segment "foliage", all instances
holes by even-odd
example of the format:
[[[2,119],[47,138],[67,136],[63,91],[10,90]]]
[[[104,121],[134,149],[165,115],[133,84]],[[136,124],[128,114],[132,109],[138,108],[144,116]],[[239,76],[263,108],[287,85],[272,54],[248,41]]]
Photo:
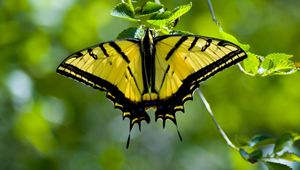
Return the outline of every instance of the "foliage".
[[[185,5],[179,6],[174,9],[170,11],[163,8],[165,5],[155,3],[148,0],[142,7],[138,7],[134,8],[134,7],[130,5],[132,3],[120,3],[112,10],[111,15],[116,17],[123,18],[129,21],[139,22],[143,26],[155,28],[156,27],[161,31],[156,33],[170,34],[173,30],[172,29],[176,24],[177,20],[191,9],[192,3]],[[138,33],[142,30],[137,27],[133,27],[125,30],[118,35],[118,38],[138,38],[142,35]],[[136,33],[134,33],[134,29]]]
[[[300,135],[296,133],[285,133],[277,139],[273,137],[271,137],[267,135],[258,135],[254,137],[250,140],[248,141],[248,145],[240,147],[239,151],[242,157],[246,160],[252,163],[255,163],[260,161],[265,163],[271,170],[280,170],[291,169],[288,165],[284,165],[282,162],[286,161],[293,162],[300,162],[300,157],[296,154],[294,153],[292,145],[296,142],[300,140]]]

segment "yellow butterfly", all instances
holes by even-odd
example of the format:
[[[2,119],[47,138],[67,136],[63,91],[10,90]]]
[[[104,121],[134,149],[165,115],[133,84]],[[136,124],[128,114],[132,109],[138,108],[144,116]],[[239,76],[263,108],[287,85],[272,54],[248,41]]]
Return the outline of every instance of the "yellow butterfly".
[[[123,118],[128,117],[130,120],[130,131],[134,124],[138,124],[140,129],[142,119],[150,123],[150,118],[147,113],[147,109],[152,108],[156,110],[155,115],[155,120],[162,118],[164,127],[167,119],[171,120],[176,124],[176,119],[175,114],[178,110],[184,112],[184,102],[192,99],[193,91],[199,87],[199,83],[220,71],[243,60],[247,57],[246,53],[238,46],[230,42],[224,40],[202,36],[188,35],[167,35],[155,37],[152,30],[146,28],[144,36],[141,39],[131,38],[106,42],[87,48],[72,54],[63,61],[57,69],[58,73],[77,80],[95,88],[106,92],[107,97],[113,101],[116,108],[119,108],[122,112]]]

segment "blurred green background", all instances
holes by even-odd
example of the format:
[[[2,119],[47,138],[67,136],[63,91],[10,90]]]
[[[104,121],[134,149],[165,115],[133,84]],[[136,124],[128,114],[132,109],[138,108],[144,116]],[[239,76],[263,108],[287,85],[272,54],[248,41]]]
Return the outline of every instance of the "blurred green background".
[[[183,142],[179,141],[175,127],[171,122],[167,122],[167,127],[162,129],[162,121],[154,122],[153,111],[149,111],[152,119],[150,124],[143,123],[141,134],[136,128],[132,131],[130,149],[125,149],[128,132],[128,120],[122,120],[120,111],[114,109],[112,102],[106,99],[105,94],[55,73],[56,68],[64,58],[71,53],[103,41],[112,40],[123,30],[133,24],[110,16],[110,10],[121,1],[87,0],[0,0],[0,60],[1,64],[0,75],[0,170],[13,170],[67,169],[76,170],[94,169],[103,170],[163,170],[167,169],[180,170],[250,170],[265,169],[264,165],[247,163],[234,150],[228,147],[218,132],[198,96],[195,96],[193,101],[186,102],[186,113],[177,113],[178,126],[183,138]],[[276,76],[264,78],[251,77],[241,73],[236,66],[219,73],[200,85],[215,114],[218,121],[234,142],[249,139],[256,134],[267,134],[278,136],[288,131],[300,132],[300,73],[287,76]],[[219,0],[213,2],[216,14],[225,31],[234,35],[243,43],[250,43],[252,52],[263,55],[273,52],[282,52],[295,55],[294,61],[300,61],[300,0]],[[193,6],[190,12],[182,17],[177,28],[202,35],[211,36],[217,35],[218,29],[211,19],[206,0],[192,0]],[[185,0],[173,1],[162,0],[168,9],[191,2]],[[146,1],[137,1],[141,4]]]

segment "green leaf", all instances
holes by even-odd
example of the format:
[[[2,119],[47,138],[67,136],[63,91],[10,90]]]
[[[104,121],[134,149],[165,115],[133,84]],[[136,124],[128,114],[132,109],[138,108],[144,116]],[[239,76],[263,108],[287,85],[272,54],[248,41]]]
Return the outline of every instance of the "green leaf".
[[[293,73],[297,71],[297,69],[293,61],[289,60],[294,56],[282,53],[274,53],[267,55],[263,60],[260,67],[262,68],[261,72],[262,76],[273,75],[271,74],[278,75],[284,75]]]
[[[191,9],[192,5],[192,3],[188,3],[190,4],[180,6],[176,8],[170,12],[171,11],[166,11],[162,13],[155,15],[148,20],[147,21],[149,24],[161,27],[167,26],[168,24],[173,22],[178,18],[186,13]]]
[[[250,156],[244,149],[240,148],[239,151],[239,152],[243,159],[247,160],[248,162],[248,160],[250,157]]]
[[[273,61],[271,59],[267,58],[265,58],[261,64],[261,68],[265,70],[269,70],[273,68],[271,67],[274,67]]]
[[[152,16],[152,17],[149,18],[151,19],[146,22],[153,20],[164,20],[169,18],[172,14],[172,12],[170,11],[163,11],[165,12],[159,13],[157,14]]]
[[[262,158],[263,154],[261,150],[256,150],[250,153],[250,157],[249,157],[248,161],[252,163],[256,163],[257,162]]]
[[[134,38],[138,29],[137,27],[131,27],[129,28],[128,28],[124,30],[120,33],[118,34],[117,39],[133,38]]]
[[[159,10],[163,8],[164,6],[162,4],[158,4],[154,2],[148,1],[143,7],[138,10],[137,10],[139,15],[148,15],[159,12]]]
[[[248,52],[247,53],[248,57],[243,62],[244,66],[244,70],[251,75],[257,75],[257,74],[261,76],[280,75],[285,75],[294,73],[298,71],[298,68],[297,68],[295,63],[291,60],[289,59],[293,57],[294,56],[282,53],[272,53],[264,57]],[[300,140],[300,134],[299,136],[298,134],[299,138]]]
[[[279,152],[288,147],[290,147],[293,143],[293,137],[290,133],[286,133],[284,134],[276,141],[273,151],[275,153]]]
[[[268,135],[256,135],[258,136],[254,136],[249,142],[249,146],[253,148],[253,147],[257,147],[266,145],[273,144],[275,140],[274,138]]]
[[[246,160],[251,163],[255,163],[259,161],[262,158],[263,154],[261,150],[256,150],[250,153],[250,154],[243,149],[241,147],[239,151],[241,156]]]
[[[133,38],[138,38],[140,39],[144,34],[144,30],[136,27],[132,27],[128,28],[124,30],[120,33],[118,34],[117,39]]]
[[[113,9],[111,13],[111,15],[116,17],[125,19],[131,21],[136,21],[134,22],[138,21],[138,20],[134,18],[134,12],[130,6],[128,4],[124,3],[120,3],[116,5]]]
[[[250,46],[249,44],[243,44],[238,41],[237,38],[230,34],[223,31],[220,31],[220,33],[222,37],[222,39],[229,41],[237,45],[243,49],[243,50],[247,52],[248,50],[249,52]]]
[[[265,162],[265,163],[269,170],[291,170],[293,169],[288,166],[283,164],[271,162]]]
[[[259,72],[258,71],[260,65],[260,61],[255,54],[251,53],[252,52],[247,52],[248,57],[244,60],[243,59],[243,64],[245,71],[254,75],[255,75]]]
[[[282,159],[289,161],[298,162],[300,162],[300,157],[294,153],[286,152],[281,155],[277,157],[279,158]]]
[[[172,9],[172,14],[170,18],[169,19],[173,21],[174,20],[180,17],[186,13],[191,9],[192,5],[191,1],[189,4],[185,5],[179,6],[173,10]]]

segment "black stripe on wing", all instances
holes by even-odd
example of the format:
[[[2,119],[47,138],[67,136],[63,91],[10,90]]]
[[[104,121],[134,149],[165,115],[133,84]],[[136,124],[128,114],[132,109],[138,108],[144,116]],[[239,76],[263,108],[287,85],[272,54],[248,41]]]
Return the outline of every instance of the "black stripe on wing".
[[[182,43],[188,39],[188,36],[182,36],[172,49],[170,50],[165,59],[166,61],[169,60],[169,59],[178,48],[179,48]]]
[[[130,61],[127,56],[126,56],[122,50],[116,43],[112,41],[113,42],[109,42],[109,45],[115,49],[121,56],[126,62],[128,65],[130,62]]]

